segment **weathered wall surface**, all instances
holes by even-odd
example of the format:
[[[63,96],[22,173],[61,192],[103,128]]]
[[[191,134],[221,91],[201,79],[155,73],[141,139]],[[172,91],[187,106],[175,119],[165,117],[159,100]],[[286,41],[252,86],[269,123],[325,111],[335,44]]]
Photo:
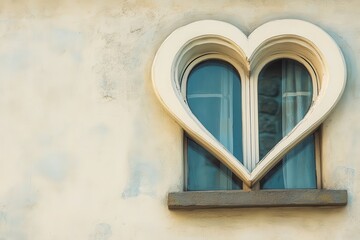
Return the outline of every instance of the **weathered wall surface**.
[[[12,1],[2,0],[0,6],[0,240],[50,240],[79,239],[100,240],[123,239],[351,239],[360,238],[360,162],[360,124],[360,85],[359,72],[360,40],[360,1],[266,0],[244,1],[182,1],[178,0],[100,1]],[[267,21],[284,18],[302,19],[318,25],[333,37],[344,53],[348,69],[348,83],[341,101],[323,126],[322,138],[323,181],[326,188],[347,189],[349,193],[349,205],[341,208],[269,209],[243,209],[173,212],[166,209],[167,192],[182,189],[182,130],[162,109],[152,90],[150,75],[152,61],[158,47],[171,31],[194,20],[213,19],[229,22],[248,33]]]

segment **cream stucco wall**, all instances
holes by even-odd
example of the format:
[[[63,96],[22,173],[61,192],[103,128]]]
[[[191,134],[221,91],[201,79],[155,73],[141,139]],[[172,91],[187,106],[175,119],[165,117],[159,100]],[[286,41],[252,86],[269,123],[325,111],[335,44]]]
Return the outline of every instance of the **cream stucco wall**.
[[[125,239],[360,239],[360,233],[360,165],[359,161],[360,153],[360,87],[359,70],[360,42],[359,1],[312,0],[196,1],[179,0],[99,1],[13,1],[1,0],[0,6],[0,240],[50,240],[79,239],[100,240]],[[334,111],[323,125],[322,138],[323,181],[326,188],[349,190],[349,205],[341,208],[255,209],[202,210],[194,211],[169,211],[166,204],[168,192],[182,190],[182,130],[162,109],[152,89],[150,72],[153,58],[162,41],[176,28],[199,19],[214,19],[229,22],[248,34],[258,26],[271,20],[284,18],[302,19],[320,26],[333,37],[343,52],[347,63],[348,80],[343,97]]]

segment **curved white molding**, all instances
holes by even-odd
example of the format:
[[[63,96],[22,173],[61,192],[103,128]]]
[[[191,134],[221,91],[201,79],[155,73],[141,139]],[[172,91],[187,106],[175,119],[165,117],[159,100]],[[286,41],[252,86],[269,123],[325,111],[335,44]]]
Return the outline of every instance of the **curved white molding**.
[[[223,22],[211,20],[198,21],[182,27],[174,31],[162,44],[158,50],[153,62],[152,71],[153,86],[159,100],[172,117],[177,121],[192,138],[204,147],[222,162],[249,187],[260,179],[293,147],[308,135],[312,133],[325,119],[341,97],[346,81],[346,71],[344,59],[340,49],[329,35],[318,27],[310,23],[299,20],[284,19],[269,22],[259,27],[248,37],[233,25]],[[202,54],[218,52],[227,55],[240,63],[244,67],[244,71],[249,72],[251,65],[261,61],[266,56],[280,52],[278,51],[290,52],[308,61],[315,70],[320,85],[319,94],[312,106],[302,121],[270,151],[251,173],[227,150],[209,133],[190,111],[181,93],[180,87],[181,75],[189,62]]]

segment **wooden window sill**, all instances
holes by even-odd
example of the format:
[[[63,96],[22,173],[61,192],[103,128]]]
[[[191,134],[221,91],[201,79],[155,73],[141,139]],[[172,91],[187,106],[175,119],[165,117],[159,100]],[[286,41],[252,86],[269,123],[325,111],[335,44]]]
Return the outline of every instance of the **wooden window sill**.
[[[178,192],[168,193],[168,208],[172,210],[179,209],[194,209],[227,208],[243,208],[266,207],[292,207],[337,206],[345,206],[347,203],[347,190],[334,190],[312,189],[305,189],[301,190],[278,190],[244,191],[198,191]]]

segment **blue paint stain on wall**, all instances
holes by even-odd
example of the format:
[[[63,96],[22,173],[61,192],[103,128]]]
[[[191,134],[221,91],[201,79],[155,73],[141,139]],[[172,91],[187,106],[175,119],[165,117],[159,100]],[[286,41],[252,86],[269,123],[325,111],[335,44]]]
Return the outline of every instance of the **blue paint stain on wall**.
[[[110,225],[106,223],[100,223],[95,226],[95,228],[94,233],[90,235],[89,240],[109,240],[112,234],[112,230]]]
[[[63,181],[65,178],[68,172],[69,168],[69,160],[67,156],[63,153],[54,153],[47,155],[42,158],[39,163],[39,169],[41,173],[42,174],[48,178],[54,181]]]
[[[18,44],[18,48],[12,49],[11,48],[12,51],[8,50],[7,52],[0,54],[0,69],[2,69],[6,71],[14,71],[23,70],[27,68],[31,59],[31,55],[29,49],[25,48],[22,41],[16,40],[14,40],[14,45]]]
[[[162,174],[159,169],[159,161],[150,158],[151,154],[150,146],[152,144],[148,129],[149,127],[147,121],[143,121],[143,111],[138,116],[134,118],[132,131],[134,132],[130,135],[136,138],[132,141],[129,141],[134,144],[129,146],[129,151],[127,154],[127,158],[129,169],[129,176],[124,190],[121,195],[123,199],[136,197],[142,194],[154,197],[157,193],[157,186]]]
[[[4,67],[9,68],[7,69],[17,70],[26,68],[28,64],[29,58],[29,56],[26,51],[21,51],[21,49],[19,49],[11,54],[3,56],[0,60],[0,64]]]
[[[69,29],[56,28],[52,29],[49,35],[50,37],[50,43],[54,50],[60,53],[66,53],[64,52],[70,53],[73,58],[76,62],[80,62],[82,59],[82,51],[78,51],[82,49],[83,38],[81,33],[68,30]]]
[[[159,176],[158,170],[150,163],[139,160],[135,158],[130,159],[130,176],[127,185],[125,189],[122,193],[122,198],[129,198],[138,196],[139,194],[143,194],[152,196],[156,196],[156,191],[155,187],[158,180]]]
[[[5,212],[1,211],[0,212],[0,227],[3,223],[4,225],[7,221],[7,214]]]
[[[0,53],[0,72],[5,72],[23,71],[31,67],[35,64],[42,62],[46,63],[46,59],[43,54],[51,52],[58,54],[56,55],[68,54],[75,63],[80,63],[82,59],[84,41],[83,34],[80,32],[73,31],[68,29],[58,28],[52,28],[50,29],[44,29],[40,32],[36,30],[29,32],[29,34],[15,34],[11,35],[11,45],[1,52]],[[34,51],[34,48],[37,48],[41,46],[42,51]],[[29,45],[30,41],[33,45]]]
[[[98,137],[99,136],[103,137],[107,135],[110,131],[109,127],[104,124],[100,123],[101,124],[98,124],[91,129],[91,133],[95,134]]]

